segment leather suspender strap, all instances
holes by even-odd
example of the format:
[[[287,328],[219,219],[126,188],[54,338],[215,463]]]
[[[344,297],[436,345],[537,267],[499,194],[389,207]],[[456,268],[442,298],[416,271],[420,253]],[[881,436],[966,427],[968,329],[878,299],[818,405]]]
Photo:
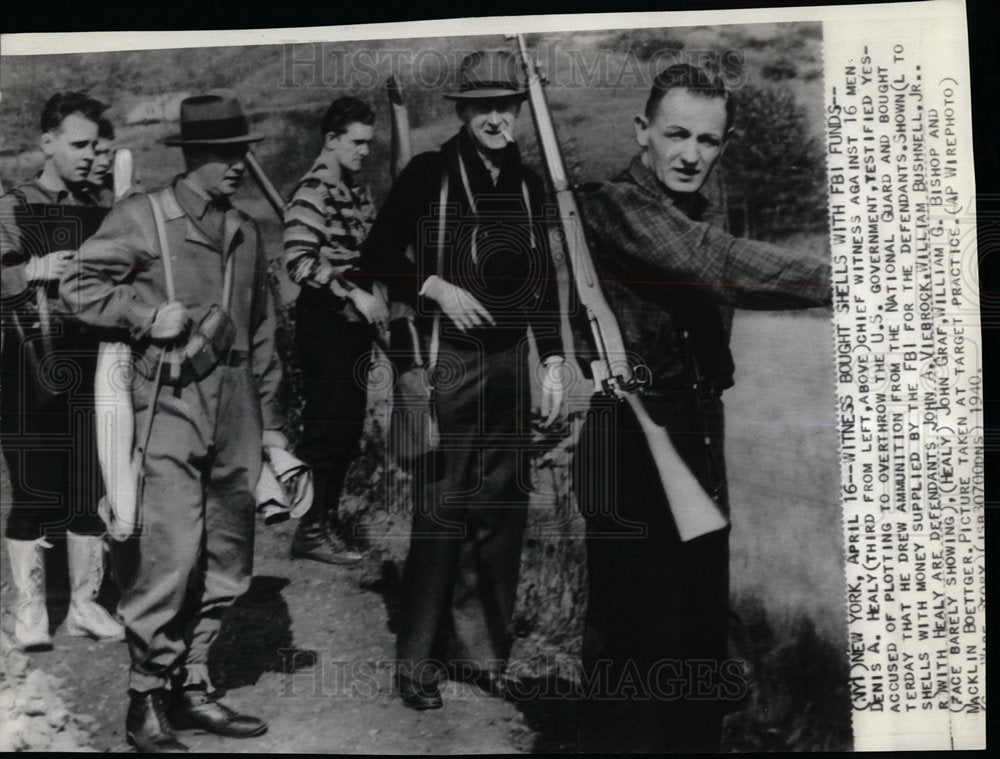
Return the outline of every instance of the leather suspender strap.
[[[153,193],[147,196],[153,214],[161,257],[163,261],[168,300],[175,301],[175,293],[172,272],[172,264],[162,208],[158,199]]]
[[[471,258],[474,263],[478,263],[477,241],[478,219],[478,212],[474,196],[472,192],[465,162],[460,150],[457,155],[464,191],[472,212],[477,219],[477,224],[472,236],[471,247]],[[521,184],[521,189],[527,215],[528,229],[530,237],[530,248],[534,248],[536,243],[532,220],[532,212],[529,193],[526,183],[522,177]]]
[[[438,219],[438,237],[436,249],[436,274],[441,279],[444,269],[444,246],[446,226],[446,210],[449,187],[449,177],[446,165],[442,170],[442,175],[439,198]],[[440,345],[440,331],[441,313],[438,308],[434,316],[429,352],[428,371],[428,384],[433,388],[433,373],[437,362]]]
[[[175,291],[172,270],[172,263],[168,240],[166,232],[163,211],[159,201],[155,194],[148,194],[147,198],[151,208],[157,235],[158,245],[163,263],[168,301],[175,301]],[[180,362],[182,357],[178,352],[170,351],[168,362],[170,366],[171,377],[175,382],[180,376]],[[161,353],[161,362],[168,352],[164,349]]]
[[[224,252],[226,259],[225,269],[223,277],[223,289],[222,298],[223,308],[227,315],[229,314],[232,292],[232,286],[234,275],[234,264],[235,254],[228,252]]]
[[[169,247],[165,227],[163,212],[158,199],[151,193],[148,197],[151,206],[157,231],[158,243],[164,262],[165,275],[168,299],[176,300],[172,270],[172,264],[169,252]],[[223,281],[223,292],[222,296],[223,308],[228,313],[230,304],[233,276],[234,256],[224,251],[226,262]]]

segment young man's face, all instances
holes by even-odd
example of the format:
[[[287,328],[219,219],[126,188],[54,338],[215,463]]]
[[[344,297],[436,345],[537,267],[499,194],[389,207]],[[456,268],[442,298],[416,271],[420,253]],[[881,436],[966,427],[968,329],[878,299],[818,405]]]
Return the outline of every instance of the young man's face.
[[[86,181],[94,161],[98,129],[97,123],[78,113],[72,113],[65,117],[59,126],[41,136],[41,148],[57,174],[68,185],[74,185]]]
[[[701,188],[721,154],[726,136],[727,118],[724,98],[699,96],[683,88],[677,88],[665,93],[651,122],[642,114],[635,118],[636,140],[644,149],[644,161],[662,183],[673,192],[684,193],[695,192]]]
[[[324,145],[324,149],[340,164],[341,168],[354,172],[359,171],[364,161],[370,152],[370,144],[373,137],[374,129],[372,125],[368,125],[358,122],[351,122],[343,133],[336,135],[332,133],[327,133]]]
[[[233,195],[238,189],[246,170],[245,157],[249,146],[245,143],[231,144],[188,146],[184,151],[188,178],[202,189],[210,197],[227,197]]]
[[[98,185],[103,185],[106,181],[112,164],[111,141],[106,138],[99,137],[94,148],[94,159],[89,173],[88,180],[91,184]]]
[[[520,108],[520,101],[515,97],[472,99],[460,101],[457,112],[470,134],[484,151],[500,151],[513,139],[517,118]]]

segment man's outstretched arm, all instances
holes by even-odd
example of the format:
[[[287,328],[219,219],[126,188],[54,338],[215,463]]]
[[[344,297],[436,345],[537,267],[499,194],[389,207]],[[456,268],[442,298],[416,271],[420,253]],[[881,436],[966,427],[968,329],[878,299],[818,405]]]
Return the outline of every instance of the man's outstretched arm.
[[[830,304],[830,263],[772,244],[736,237],[707,223],[692,220],[676,207],[652,198],[634,185],[619,183],[608,185],[593,193],[581,197],[581,205],[589,233],[620,260],[604,262],[610,269],[648,284],[688,285],[707,291],[714,299],[733,307],[752,309],[779,309],[821,306]]]

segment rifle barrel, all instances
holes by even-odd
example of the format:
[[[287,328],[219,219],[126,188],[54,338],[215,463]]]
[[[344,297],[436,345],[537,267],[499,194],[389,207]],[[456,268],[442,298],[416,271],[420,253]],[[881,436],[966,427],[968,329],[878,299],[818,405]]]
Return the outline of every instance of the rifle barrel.
[[[394,180],[409,162],[412,156],[412,149],[410,137],[408,113],[404,98],[403,87],[394,75],[387,78],[387,91],[390,102],[391,116],[391,146],[390,171]]]
[[[256,156],[251,149],[246,152],[246,163],[251,175],[276,214],[279,220],[283,219],[284,211],[284,203],[280,194],[274,185],[270,180]]]

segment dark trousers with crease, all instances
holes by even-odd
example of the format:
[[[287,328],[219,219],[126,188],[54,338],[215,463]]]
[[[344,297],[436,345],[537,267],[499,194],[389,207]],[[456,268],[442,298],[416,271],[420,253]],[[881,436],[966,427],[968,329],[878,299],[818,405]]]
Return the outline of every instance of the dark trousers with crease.
[[[345,479],[363,432],[367,399],[367,377],[370,366],[373,340],[371,327],[367,324],[349,321],[335,311],[331,296],[303,289],[296,303],[296,346],[302,374],[304,404],[302,437],[296,448],[296,455],[313,469],[317,487],[313,506],[303,519],[312,522],[328,520],[336,524],[338,506]]]
[[[739,672],[729,672],[726,660],[729,582],[728,565],[728,528],[687,542],[680,542],[651,454],[633,413],[624,402],[610,406],[607,401],[595,399],[582,430],[574,461],[574,488],[586,522],[589,590],[583,647],[583,687],[578,736],[583,751],[680,752],[718,752],[726,706],[744,691]],[[723,414],[721,401],[712,398],[699,407],[689,399],[673,399],[648,400],[647,407],[654,419],[667,428],[675,448],[707,492],[717,492],[717,500],[727,511],[723,451]]]
[[[514,609],[528,502],[528,413],[530,402],[526,348],[523,344],[499,350],[456,338],[441,341],[437,406],[441,446],[418,464],[414,473],[414,512],[409,552],[404,570],[397,650],[401,673],[425,681],[437,680],[440,673],[437,663],[447,663],[471,673],[501,669],[511,649],[511,619]]]

